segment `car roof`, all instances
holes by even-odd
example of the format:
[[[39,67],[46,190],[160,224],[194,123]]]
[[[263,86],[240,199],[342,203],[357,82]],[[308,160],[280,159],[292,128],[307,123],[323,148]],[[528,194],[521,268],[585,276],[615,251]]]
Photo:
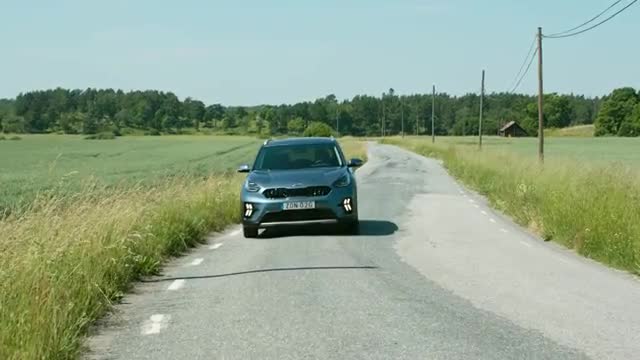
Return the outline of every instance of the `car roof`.
[[[322,137],[304,137],[302,138],[291,138],[281,139],[269,140],[263,145],[266,147],[276,146],[299,145],[327,144],[335,144],[336,142],[334,138]]]

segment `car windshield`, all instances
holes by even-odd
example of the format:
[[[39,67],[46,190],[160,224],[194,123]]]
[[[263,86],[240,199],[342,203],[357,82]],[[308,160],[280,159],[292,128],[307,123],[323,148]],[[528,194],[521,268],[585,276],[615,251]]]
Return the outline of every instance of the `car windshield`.
[[[344,165],[337,148],[334,144],[301,144],[298,145],[267,146],[262,149],[259,154],[254,165],[254,170],[285,170],[326,167],[338,167]]]

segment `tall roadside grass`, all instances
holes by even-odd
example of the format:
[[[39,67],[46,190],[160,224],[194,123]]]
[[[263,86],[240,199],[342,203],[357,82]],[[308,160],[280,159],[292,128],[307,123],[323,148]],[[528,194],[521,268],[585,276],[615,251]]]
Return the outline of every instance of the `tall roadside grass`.
[[[451,173],[471,187],[486,196],[495,207],[514,218],[518,222],[536,232],[545,239],[554,241],[573,249],[585,256],[615,267],[640,275],[640,172],[620,164],[605,164],[548,158],[543,166],[533,157],[527,157],[503,151],[489,150],[480,151],[466,147],[451,145],[433,145],[423,140],[413,139],[409,140],[389,139],[384,142],[401,146],[422,155],[441,158]]]
[[[81,340],[89,324],[107,311],[111,303],[121,297],[131,282],[145,275],[156,273],[164,260],[179,253],[201,241],[207,232],[220,229],[238,220],[237,199],[241,178],[235,175],[216,175],[209,177],[177,177],[151,187],[145,186],[110,187],[88,186],[79,192],[62,196],[50,195],[38,197],[28,210],[10,215],[0,220],[0,359],[59,359],[76,358]]]
[[[361,139],[350,137],[344,137],[339,139],[340,146],[343,150],[344,154],[347,159],[347,161],[351,158],[357,158],[366,161],[367,159],[367,146],[366,142]]]

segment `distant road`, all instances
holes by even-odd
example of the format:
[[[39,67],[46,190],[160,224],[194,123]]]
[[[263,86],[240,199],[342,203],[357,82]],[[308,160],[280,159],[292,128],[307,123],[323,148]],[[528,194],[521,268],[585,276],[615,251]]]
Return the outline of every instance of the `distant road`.
[[[461,187],[448,175],[437,160],[423,158],[395,147],[371,144],[369,162],[358,172],[362,236],[333,235],[327,227],[268,231],[259,239],[243,239],[238,227],[210,238],[210,243],[171,263],[161,277],[139,284],[89,341],[91,359],[502,359],[640,359],[640,281],[627,274],[611,270],[551,244],[536,239],[486,206],[484,200]]]

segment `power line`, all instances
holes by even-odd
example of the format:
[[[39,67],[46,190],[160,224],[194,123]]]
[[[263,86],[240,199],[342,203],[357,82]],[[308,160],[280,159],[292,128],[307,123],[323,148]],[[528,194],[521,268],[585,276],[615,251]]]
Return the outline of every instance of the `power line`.
[[[518,79],[521,74],[527,63],[527,61],[531,55],[536,43],[536,38],[535,36],[527,53],[519,70],[511,84],[514,90],[510,91],[512,92],[514,91],[517,86],[513,86],[517,81],[518,83]]]
[[[525,71],[524,72],[513,88],[510,92],[510,93],[514,93],[515,91],[519,86],[530,69],[533,62],[535,58],[535,56],[538,52],[538,49],[536,49],[531,56],[531,57]]]
[[[548,37],[558,36],[572,32],[594,21],[606,13],[611,9],[623,1],[621,0],[617,0],[603,11],[598,14],[594,17],[583,23],[573,28],[557,33],[549,35]]]
[[[563,35],[554,35],[544,36],[542,37],[554,39],[565,38],[575,36],[596,28],[605,23],[609,21],[627,9],[638,1],[639,0],[633,0],[633,1],[621,9],[604,20],[592,26],[577,32],[567,34]]]

